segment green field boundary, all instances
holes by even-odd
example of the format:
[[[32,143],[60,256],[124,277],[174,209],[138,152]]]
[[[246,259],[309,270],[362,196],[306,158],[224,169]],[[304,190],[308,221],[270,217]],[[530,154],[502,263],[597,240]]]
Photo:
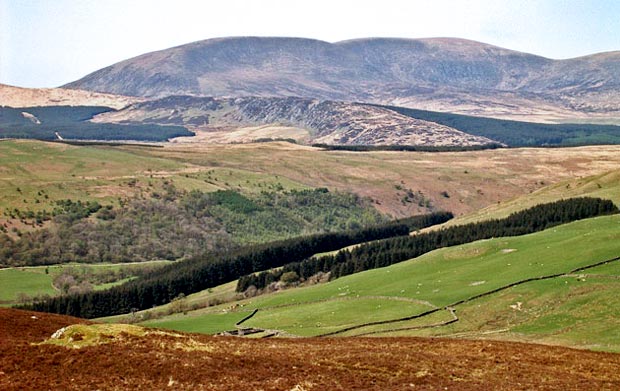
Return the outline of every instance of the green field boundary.
[[[365,335],[376,334],[422,328],[438,327],[454,323],[459,320],[455,312],[455,307],[475,300],[484,297],[489,296],[516,286],[522,285],[530,282],[539,281],[563,277],[600,266],[619,261],[620,256],[613,258],[604,260],[588,265],[573,269],[567,272],[558,273],[537,277],[533,277],[517,281],[455,302],[441,308],[432,309],[416,315],[394,319],[366,323],[349,327],[323,334],[318,335],[315,337],[327,337],[336,335],[366,327],[400,322],[423,318],[443,310],[449,311],[454,317],[453,319],[432,325],[386,330],[364,333],[356,336]]]

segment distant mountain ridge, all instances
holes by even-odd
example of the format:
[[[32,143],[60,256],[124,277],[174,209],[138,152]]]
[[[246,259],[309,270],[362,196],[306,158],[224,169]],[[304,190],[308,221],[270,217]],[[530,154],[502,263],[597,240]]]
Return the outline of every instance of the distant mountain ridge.
[[[407,39],[369,38],[332,43],[301,38],[235,37],[205,40],[142,55],[104,68],[65,86],[69,88],[151,98],[175,95],[238,97],[248,96],[271,97],[297,96],[328,100],[354,101],[395,105],[482,115],[535,114],[563,117],[586,115],[620,115],[620,52],[611,52],[565,60],[554,60],[473,41],[451,38]]]

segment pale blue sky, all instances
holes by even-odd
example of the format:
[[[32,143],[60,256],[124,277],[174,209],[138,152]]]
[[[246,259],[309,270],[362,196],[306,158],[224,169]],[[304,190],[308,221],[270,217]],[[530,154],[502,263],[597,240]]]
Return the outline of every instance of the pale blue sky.
[[[347,39],[367,37],[457,37],[471,39],[552,58],[569,58],[605,51],[620,50],[620,0],[428,0],[424,1],[410,0],[314,0],[310,1],[276,0],[185,0],[169,1],[147,0],[0,0],[0,83],[29,87],[50,87],[62,85],[108,65],[147,52],[208,38],[246,35],[307,37],[333,42]]]

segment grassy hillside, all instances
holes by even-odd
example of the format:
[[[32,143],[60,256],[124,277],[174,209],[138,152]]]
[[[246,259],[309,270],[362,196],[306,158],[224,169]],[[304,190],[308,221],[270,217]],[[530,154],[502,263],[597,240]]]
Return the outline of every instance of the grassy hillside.
[[[150,322],[154,326],[196,331],[214,331],[234,328],[234,323],[247,315],[250,310],[258,308],[258,313],[242,325],[246,326],[280,330],[294,335],[319,335],[361,325],[365,322],[409,317],[436,308],[455,305],[457,316],[471,306],[481,304],[475,311],[493,316],[493,308],[507,310],[493,300],[503,300],[504,290],[485,298],[489,302],[484,305],[474,301],[458,305],[456,303],[525,279],[563,273],[619,256],[620,250],[620,216],[611,216],[576,222],[523,237],[501,238],[476,242],[466,245],[438,250],[407,262],[338,279],[326,284],[291,290],[240,301],[241,308],[230,304]],[[569,310],[560,306],[553,306],[553,312],[548,308],[535,307],[535,302],[545,295],[539,293],[532,304],[533,311],[544,311],[566,321],[560,322],[542,321],[523,324],[520,329],[509,323],[494,328],[528,334],[530,339],[544,338],[549,329],[569,328],[577,324],[594,324],[612,329],[616,323],[612,313],[601,311],[586,312],[581,320],[567,315]],[[589,333],[581,336],[582,340],[608,350],[620,350],[620,338]],[[571,275],[530,284],[552,298],[558,280],[565,285],[572,285]],[[459,321],[446,328],[434,328],[425,334],[439,335],[459,331],[476,331],[471,324]],[[362,327],[351,330],[347,335],[353,335],[413,326],[397,322],[378,327]],[[425,326],[450,319],[449,312],[441,310],[427,319],[423,318],[417,326]],[[575,346],[578,335],[568,338],[557,337],[557,342]],[[597,299],[586,294],[580,300],[586,302]],[[530,285],[524,284],[512,289],[525,289]],[[614,277],[617,269],[606,269]],[[415,334],[420,332],[413,330],[404,333]]]
[[[118,198],[139,194],[141,181],[144,185],[150,180],[155,183],[161,182],[151,176],[158,177],[163,174],[181,173],[189,169],[188,165],[165,159],[145,157],[113,148],[99,147],[81,147],[35,141],[21,141],[7,140],[0,143],[0,210],[14,209],[38,211],[44,209],[53,209],[53,201],[61,199],[70,199],[86,201],[93,200],[108,204],[118,202]],[[138,185],[133,187],[128,185],[131,179],[138,179]]]
[[[176,145],[158,149],[132,148],[136,154],[166,158],[199,166],[229,168],[273,175],[312,187],[325,187],[343,190],[374,199],[376,208],[383,212],[402,217],[425,212],[427,206],[451,211],[456,215],[466,214],[498,202],[523,195],[561,181],[603,173],[620,167],[620,146],[605,146],[553,149],[549,148],[533,149],[501,149],[480,151],[435,153],[415,152],[362,152],[326,151],[284,143],[264,143],[252,145],[209,146],[195,145]]]
[[[88,146],[72,146],[34,141],[19,141],[7,140],[0,143],[0,210],[14,209],[38,211],[46,208],[51,211],[54,200],[68,199],[118,204],[118,199],[149,195],[153,191],[162,193],[165,181],[172,182],[179,189],[209,191],[232,189],[246,194],[272,190],[281,187],[285,190],[325,187],[345,191],[372,198],[378,211],[400,217],[427,212],[429,207],[453,212],[457,216],[572,178],[601,174],[620,166],[620,148],[611,146],[563,149],[525,149],[458,152],[437,154],[418,152],[378,152],[356,153],[320,150],[283,143],[265,143],[249,145],[212,146],[206,147],[189,144],[168,146],[164,148]]]

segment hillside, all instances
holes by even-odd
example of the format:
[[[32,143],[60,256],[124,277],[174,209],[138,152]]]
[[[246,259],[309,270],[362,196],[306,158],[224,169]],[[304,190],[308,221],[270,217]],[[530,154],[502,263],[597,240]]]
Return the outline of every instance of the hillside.
[[[528,122],[522,121],[506,120],[484,117],[468,116],[456,114],[411,109],[400,107],[388,106],[387,108],[400,114],[421,120],[428,121],[457,129],[468,134],[485,137],[511,147],[530,146],[560,146],[581,145],[616,144],[620,142],[620,126],[609,124],[573,123],[550,124],[533,122],[530,118]]]
[[[46,211],[49,219],[58,202],[69,199],[109,206],[119,210],[131,200],[134,206],[133,213],[146,211],[145,205],[165,203],[155,197],[178,195],[196,190],[206,193],[231,190],[264,204],[262,193],[273,194],[327,187],[333,193],[351,193],[372,202],[369,206],[388,216],[405,217],[435,210],[449,210],[460,216],[487,207],[491,210],[500,209],[508,202],[515,208],[533,203],[513,199],[558,182],[553,195],[534,202],[547,202],[563,195],[584,196],[589,188],[598,189],[593,195],[617,200],[617,177],[606,173],[616,169],[620,163],[619,146],[602,146],[556,149],[502,149],[434,154],[421,152],[366,152],[328,151],[287,143],[268,143],[233,145],[172,144],[163,148],[130,146],[73,146],[56,143],[5,140],[0,143],[0,230],[13,235],[41,228],[36,219]],[[255,224],[252,231],[237,229],[243,238],[260,237],[262,224]],[[308,219],[287,219],[295,222],[293,232],[300,233],[308,226]],[[230,213],[224,216],[234,227],[243,227],[243,220],[236,221],[238,214]],[[331,219],[332,227],[346,222],[347,218]],[[599,174],[601,179],[580,179]],[[288,217],[296,211],[279,211]],[[155,215],[150,213],[144,221],[150,221]],[[353,208],[344,214],[352,217]],[[479,215],[484,216],[490,212],[483,210]]]
[[[116,109],[120,109],[132,103],[138,102],[142,100],[141,98],[99,93],[72,89],[54,88],[23,88],[0,84],[0,106],[17,107],[56,106],[104,106]]]
[[[478,338],[538,341],[585,348],[620,351],[620,340],[612,330],[618,326],[614,311],[601,304],[618,286],[617,278],[620,273],[618,235],[619,216],[615,215],[574,222],[529,235],[482,240],[463,245],[439,249],[408,261],[339,278],[328,283],[308,286],[240,300],[145,322],[151,326],[197,332],[215,332],[235,329],[237,323],[257,309],[256,314],[238,326],[265,329],[272,333],[278,331],[286,335],[313,336],[336,334],[345,336],[376,335],[461,335]],[[615,298],[608,297],[607,303],[616,302]]]
[[[494,142],[484,137],[474,136],[450,127],[400,114],[388,109],[364,104],[314,100],[302,98],[263,98],[257,97],[235,98],[205,98],[186,96],[173,96],[134,104],[122,110],[100,114],[93,121],[97,123],[109,123],[152,124],[184,126],[196,132],[198,137],[185,138],[176,142],[204,142],[208,143],[249,141],[271,138],[293,139],[307,143],[323,143],[341,145],[409,145],[434,146],[458,146],[488,145]]]
[[[505,217],[512,213],[531,207],[538,204],[550,202],[561,199],[587,196],[596,197],[612,200],[616,205],[620,205],[620,169],[615,169],[608,172],[591,176],[580,176],[577,178],[565,180],[555,184],[550,185],[534,191],[526,196],[520,196],[495,204],[485,207],[446,223],[445,225],[462,224],[494,218],[500,218]]]
[[[582,351],[558,347],[500,342],[410,338],[348,339],[337,342],[328,339],[250,340],[231,338],[217,338],[194,334],[172,333],[121,325],[87,325],[83,320],[55,315],[0,309],[0,386],[3,390],[46,389],[78,390],[83,389],[115,390],[120,389],[234,390],[243,389],[285,390],[364,389],[368,390],[407,389],[433,390],[442,389],[476,390],[483,389],[529,390],[535,388],[550,390],[585,389],[614,389],[620,382],[617,368],[620,363],[620,356],[606,353]],[[69,325],[57,339],[49,338],[54,332]]]
[[[397,39],[373,38],[331,43],[307,39],[284,38],[236,37],[205,40],[146,54],[109,66],[65,86],[69,88],[145,97],[160,97],[177,94],[211,96],[297,96],[330,100],[357,101],[413,107],[423,109],[512,118],[524,116],[554,119],[589,117],[620,117],[620,83],[619,52],[604,53],[580,58],[557,61],[467,40],[447,38],[425,39]]]

